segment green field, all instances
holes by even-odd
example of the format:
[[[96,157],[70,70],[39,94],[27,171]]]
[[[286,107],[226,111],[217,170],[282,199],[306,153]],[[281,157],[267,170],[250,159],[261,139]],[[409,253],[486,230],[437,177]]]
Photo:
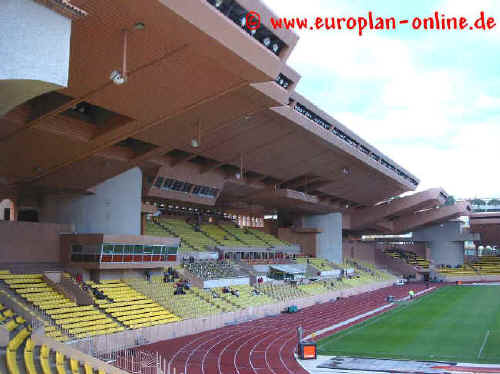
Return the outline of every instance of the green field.
[[[408,303],[403,304],[394,309],[319,341],[318,346],[318,354],[326,355],[442,361],[452,361],[478,363],[500,363],[500,286],[448,286]]]

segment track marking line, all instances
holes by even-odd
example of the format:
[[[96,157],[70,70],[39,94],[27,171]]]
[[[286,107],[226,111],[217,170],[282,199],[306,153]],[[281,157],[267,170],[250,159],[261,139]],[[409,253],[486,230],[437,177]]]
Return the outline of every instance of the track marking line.
[[[352,323],[365,318],[371,315],[378,313],[395,305],[395,303],[390,303],[371,310],[367,312],[348,319],[341,322],[333,325],[329,327],[316,331],[312,334],[307,335],[304,339],[311,339],[315,335],[321,335],[327,332],[334,330]],[[431,287],[418,292],[414,295],[419,296],[428,292],[435,289],[435,287]],[[407,296],[399,300],[406,301],[410,299],[409,296]]]
[[[487,342],[488,336],[489,338],[490,330],[487,330],[486,334],[479,352],[477,358],[480,358],[482,354],[484,348]]]

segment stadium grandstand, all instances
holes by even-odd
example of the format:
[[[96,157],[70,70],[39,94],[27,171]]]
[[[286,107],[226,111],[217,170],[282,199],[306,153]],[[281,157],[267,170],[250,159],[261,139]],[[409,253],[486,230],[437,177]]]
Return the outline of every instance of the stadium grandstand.
[[[450,282],[500,282],[500,260],[495,251],[466,253],[464,242],[497,246],[495,229],[482,229],[498,223],[492,212],[473,213],[469,201],[449,203],[449,196],[441,187],[416,192],[420,179],[328,114],[335,108],[320,108],[294,90],[302,77],[286,63],[300,39],[292,30],[273,29],[269,20],[276,15],[260,0],[121,1],[109,0],[4,0],[0,5],[0,143],[0,374],[306,373],[295,357],[298,340],[296,329],[301,326],[308,339],[317,340],[383,312],[391,313],[411,295],[443,294]],[[245,19],[250,10],[259,12],[262,25],[257,31],[249,29]],[[484,364],[499,358],[486,344]],[[470,227],[465,227],[460,218],[470,216]]]

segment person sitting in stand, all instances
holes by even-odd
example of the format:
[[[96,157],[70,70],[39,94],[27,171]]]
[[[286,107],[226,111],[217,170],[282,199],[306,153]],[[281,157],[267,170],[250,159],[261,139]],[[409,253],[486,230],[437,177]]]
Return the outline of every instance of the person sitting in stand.
[[[222,288],[222,292],[225,293],[229,293],[230,291],[228,287],[226,286]]]
[[[184,288],[187,290],[189,290],[191,287],[190,281],[188,280],[187,279],[184,283]]]
[[[174,295],[183,295],[185,294],[184,290],[182,286],[177,286],[176,290],[174,291]]]
[[[218,293],[214,290],[212,289],[211,293],[213,298],[219,298],[219,297]]]

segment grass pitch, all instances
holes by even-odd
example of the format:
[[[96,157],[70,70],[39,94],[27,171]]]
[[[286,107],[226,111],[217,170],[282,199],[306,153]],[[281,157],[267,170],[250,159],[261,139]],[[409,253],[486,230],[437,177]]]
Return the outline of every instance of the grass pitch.
[[[394,309],[326,338],[322,339],[318,342],[318,353],[324,355],[440,361],[451,361],[477,363],[500,363],[500,286],[448,286],[413,301],[401,305]]]

